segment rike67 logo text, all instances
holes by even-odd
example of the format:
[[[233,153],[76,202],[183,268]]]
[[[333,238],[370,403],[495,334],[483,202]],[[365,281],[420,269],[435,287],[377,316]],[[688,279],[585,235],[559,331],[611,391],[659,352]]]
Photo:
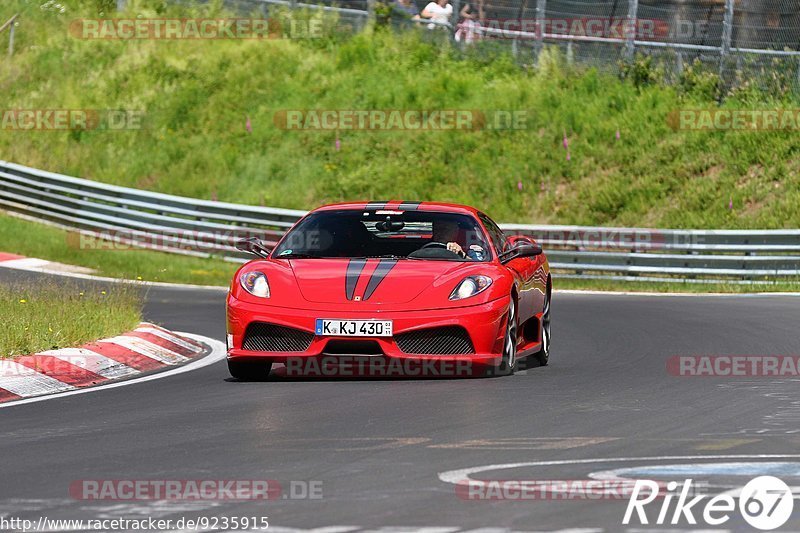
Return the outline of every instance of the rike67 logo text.
[[[654,525],[678,524],[683,520],[693,525],[698,524],[694,513],[700,513],[706,525],[717,526],[727,523],[737,510],[749,525],[760,530],[773,530],[785,524],[792,514],[794,503],[792,491],[782,480],[771,476],[760,476],[747,483],[738,495],[738,506],[732,492],[727,492],[713,496],[701,495],[689,499],[692,489],[692,480],[687,478],[682,485],[674,481],[667,484],[665,494],[662,485],[654,481],[646,480],[636,480],[622,523],[627,526],[634,517],[643,525],[650,524],[645,508],[659,498],[661,504]],[[659,508],[657,503],[651,507]]]

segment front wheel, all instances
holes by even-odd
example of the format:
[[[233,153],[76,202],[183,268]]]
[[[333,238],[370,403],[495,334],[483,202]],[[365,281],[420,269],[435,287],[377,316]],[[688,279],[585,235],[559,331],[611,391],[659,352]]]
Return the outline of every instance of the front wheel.
[[[541,320],[541,350],[535,354],[535,357],[542,366],[546,366],[549,361],[551,342],[551,295],[549,290],[548,292]]]
[[[265,381],[270,374],[272,363],[268,361],[242,361],[228,360],[227,362],[230,375],[235,378],[242,381]]]
[[[500,364],[496,370],[498,375],[513,375],[517,368],[517,333],[518,329],[517,308],[517,304],[512,296],[507,317],[507,323],[502,352],[502,359]]]

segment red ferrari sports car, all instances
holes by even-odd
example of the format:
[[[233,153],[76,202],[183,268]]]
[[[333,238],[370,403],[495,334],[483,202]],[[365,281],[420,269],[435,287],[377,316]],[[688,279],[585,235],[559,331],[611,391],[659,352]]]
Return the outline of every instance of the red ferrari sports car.
[[[227,358],[230,374],[240,380],[265,380],[274,364],[283,363],[287,369],[318,368],[319,360],[361,362],[360,373],[386,369],[419,370],[442,376],[450,369],[460,375],[513,374],[521,358],[533,356],[544,366],[549,360],[550,342],[551,275],[542,247],[526,236],[508,236],[486,215],[471,207],[441,203],[392,201],[327,205],[310,212],[290,229],[271,251],[256,238],[241,240],[236,247],[259,256],[241,267],[235,275],[227,299]]]

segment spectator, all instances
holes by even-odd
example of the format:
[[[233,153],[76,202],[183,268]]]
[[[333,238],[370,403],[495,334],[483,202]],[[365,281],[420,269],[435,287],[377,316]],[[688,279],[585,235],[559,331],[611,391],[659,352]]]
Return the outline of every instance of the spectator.
[[[442,24],[448,24],[453,12],[453,6],[446,0],[436,0],[430,2],[424,9],[421,14],[422,17],[440,24],[428,24],[428,29],[434,29],[438,27],[444,29],[448,26]]]
[[[415,0],[395,0],[393,5],[394,11],[400,13],[409,17],[413,20],[420,20],[420,13],[414,1]]]
[[[471,43],[482,38],[481,30],[482,23],[485,19],[483,7],[483,0],[477,0],[477,11],[476,13],[470,3],[465,3],[460,12],[461,21],[458,24],[455,35],[455,41],[460,42]]]

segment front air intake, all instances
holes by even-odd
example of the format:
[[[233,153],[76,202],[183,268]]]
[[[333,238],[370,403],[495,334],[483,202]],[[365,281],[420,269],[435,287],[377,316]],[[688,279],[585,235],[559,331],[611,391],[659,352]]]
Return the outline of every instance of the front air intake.
[[[400,350],[407,354],[428,355],[449,355],[472,354],[474,350],[471,340],[465,329],[459,326],[447,326],[435,328],[417,330],[396,335],[395,340]]]
[[[292,328],[267,323],[253,322],[247,328],[243,343],[243,350],[266,352],[303,352],[308,349],[314,337],[312,333]]]

